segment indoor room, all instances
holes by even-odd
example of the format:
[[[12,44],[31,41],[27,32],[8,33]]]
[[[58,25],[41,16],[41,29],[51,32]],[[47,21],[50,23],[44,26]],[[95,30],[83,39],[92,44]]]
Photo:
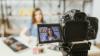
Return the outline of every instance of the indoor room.
[[[100,11],[99,4],[100,6],[99,0],[0,0],[0,56],[100,56],[100,17]]]

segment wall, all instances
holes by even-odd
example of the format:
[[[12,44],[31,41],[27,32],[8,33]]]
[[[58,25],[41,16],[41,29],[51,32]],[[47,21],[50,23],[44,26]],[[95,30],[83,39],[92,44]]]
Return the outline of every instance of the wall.
[[[99,4],[100,6],[100,0],[94,0],[93,5],[93,16],[97,17],[99,20],[100,21],[100,9]],[[96,40],[97,43],[100,43],[100,22],[99,23],[99,27],[98,34]]]

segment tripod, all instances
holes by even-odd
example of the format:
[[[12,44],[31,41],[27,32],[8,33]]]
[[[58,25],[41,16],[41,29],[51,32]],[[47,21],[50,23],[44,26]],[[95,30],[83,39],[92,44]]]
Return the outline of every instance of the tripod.
[[[67,54],[62,56],[88,56],[88,50],[90,49],[91,43],[89,42],[82,42],[80,43],[66,43],[68,44],[63,43],[63,45],[62,45],[64,53],[62,54],[66,53]]]

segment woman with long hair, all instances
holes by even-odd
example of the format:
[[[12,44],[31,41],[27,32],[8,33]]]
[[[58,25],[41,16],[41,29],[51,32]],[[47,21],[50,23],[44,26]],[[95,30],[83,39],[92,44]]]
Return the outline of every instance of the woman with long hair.
[[[35,36],[36,38],[38,33],[36,32],[38,32],[37,28],[37,24],[41,24],[44,23],[43,16],[43,14],[40,8],[35,8],[32,15],[32,20],[30,24],[28,25],[26,29],[23,29],[25,30],[20,33],[23,34],[30,36],[29,35],[31,36]]]
[[[54,33],[52,28],[48,27],[46,39],[47,41],[56,40],[57,38],[57,37]]]

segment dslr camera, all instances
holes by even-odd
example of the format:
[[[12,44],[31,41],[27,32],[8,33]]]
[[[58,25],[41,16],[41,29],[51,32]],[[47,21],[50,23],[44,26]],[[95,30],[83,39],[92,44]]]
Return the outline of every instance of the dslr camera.
[[[86,16],[88,15],[84,12],[82,12],[79,10],[73,9],[65,13],[63,17],[62,16],[63,21],[62,25],[63,24],[62,28],[63,36],[63,43],[61,44],[64,55],[65,56],[69,55],[70,56],[87,56],[88,54],[88,50],[90,49],[91,43],[89,40],[97,39],[96,38],[96,37],[98,30],[98,19],[96,17]]]
[[[89,50],[91,46],[91,42],[88,40],[96,39],[96,37],[98,29],[98,19],[96,17],[86,16],[88,15],[84,12],[80,12],[82,11],[78,10],[72,9],[74,10],[71,10],[67,12],[66,12],[62,18],[62,20],[63,20],[61,24],[38,24],[38,35],[39,43],[42,44],[47,43],[60,42],[60,50],[62,51],[63,55],[64,56],[87,56],[88,54],[88,50]]]

